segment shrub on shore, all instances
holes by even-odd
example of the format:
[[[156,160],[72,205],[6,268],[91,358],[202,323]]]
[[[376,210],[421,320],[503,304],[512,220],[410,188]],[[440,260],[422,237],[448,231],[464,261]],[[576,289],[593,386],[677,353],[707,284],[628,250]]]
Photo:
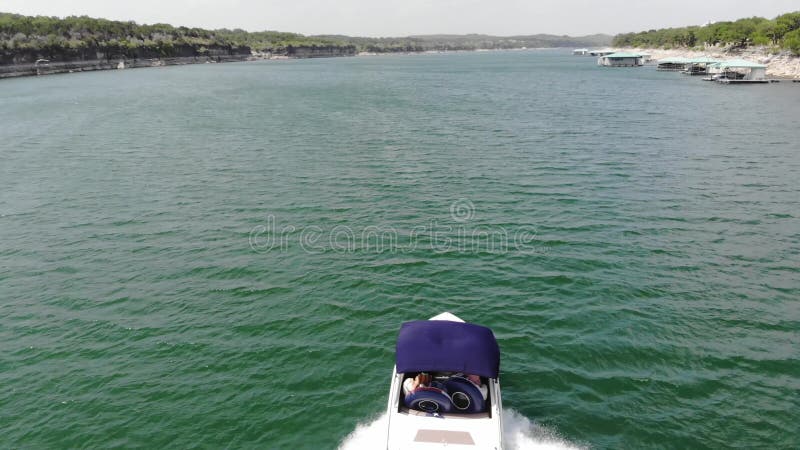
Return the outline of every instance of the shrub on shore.
[[[785,47],[792,51],[796,55],[800,56],[800,29],[798,29],[787,33],[784,37],[784,43]]]

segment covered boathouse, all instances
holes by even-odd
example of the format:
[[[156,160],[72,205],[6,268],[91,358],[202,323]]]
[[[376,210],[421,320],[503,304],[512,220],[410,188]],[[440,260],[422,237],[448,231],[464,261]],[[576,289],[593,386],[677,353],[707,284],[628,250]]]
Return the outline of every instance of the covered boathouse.
[[[687,58],[679,57],[672,57],[659,60],[657,64],[657,71],[684,71],[689,63],[689,61]]]
[[[688,59],[685,68],[682,73],[689,75],[707,75],[709,72],[709,66],[722,62],[720,60],[712,58],[704,57],[699,57],[697,58],[692,58]]]
[[[643,65],[643,55],[636,53],[614,53],[609,55],[601,56],[598,60],[598,65],[612,67],[635,67]]]
[[[766,77],[766,65],[761,64],[745,60],[738,59],[738,60],[723,61],[715,65],[718,71],[717,75],[713,77],[714,81],[725,84],[769,83],[770,82]]]
[[[601,50],[594,50],[589,52],[589,55],[597,57],[598,56],[603,56],[612,54],[617,52],[615,50],[605,49]]]

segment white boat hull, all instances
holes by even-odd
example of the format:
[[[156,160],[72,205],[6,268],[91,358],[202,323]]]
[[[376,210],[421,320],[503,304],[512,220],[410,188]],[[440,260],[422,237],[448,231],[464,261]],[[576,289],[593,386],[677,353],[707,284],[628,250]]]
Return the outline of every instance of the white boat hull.
[[[393,370],[392,380],[387,410],[388,420],[387,450],[436,449],[443,448],[452,449],[501,450],[503,440],[502,429],[502,404],[499,381],[490,378],[488,385],[490,404],[487,413],[475,414],[446,414],[436,415],[410,410],[401,405],[403,375]]]
[[[448,413],[434,414],[409,409],[402,403],[403,395],[402,383],[405,377],[403,373],[398,373],[395,366],[392,373],[387,409],[388,424],[386,449],[391,450],[404,450],[425,449],[430,450],[444,448],[450,449],[501,450],[503,441],[502,410],[502,402],[499,379],[487,378],[488,397],[487,395],[488,406],[485,412],[474,414],[458,414]],[[457,322],[465,322],[451,313],[443,313],[430,319]]]

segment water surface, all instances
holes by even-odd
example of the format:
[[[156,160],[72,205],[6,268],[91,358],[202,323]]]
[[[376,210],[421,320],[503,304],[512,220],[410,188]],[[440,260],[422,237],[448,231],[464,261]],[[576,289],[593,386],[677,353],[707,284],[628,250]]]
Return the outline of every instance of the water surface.
[[[424,318],[446,310],[494,329],[501,345],[504,405],[578,445],[600,448],[695,448],[742,447],[797,448],[800,377],[800,156],[800,85],[720,86],[650,68],[609,69],[556,50],[281,61],[158,68],[4,80],[0,84],[0,415],[0,447],[333,448],[360,423],[368,422],[384,409],[396,335],[401,321]]]

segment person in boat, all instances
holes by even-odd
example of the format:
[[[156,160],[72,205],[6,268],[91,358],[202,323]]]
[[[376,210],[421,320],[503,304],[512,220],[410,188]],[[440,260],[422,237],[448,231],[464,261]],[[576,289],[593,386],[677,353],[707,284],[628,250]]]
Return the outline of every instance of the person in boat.
[[[421,387],[430,387],[433,380],[432,375],[423,372],[418,374],[413,378],[407,378],[403,383],[403,391],[405,396],[407,396],[414,392],[417,389]]]
[[[405,396],[409,395],[417,389],[421,387],[432,387],[433,378],[430,374],[422,372],[418,374],[413,378],[407,378],[403,383],[403,391]],[[480,376],[472,374],[457,373],[452,376],[462,377],[468,380],[479,389],[484,400],[486,400],[488,396],[488,387],[481,382]]]

